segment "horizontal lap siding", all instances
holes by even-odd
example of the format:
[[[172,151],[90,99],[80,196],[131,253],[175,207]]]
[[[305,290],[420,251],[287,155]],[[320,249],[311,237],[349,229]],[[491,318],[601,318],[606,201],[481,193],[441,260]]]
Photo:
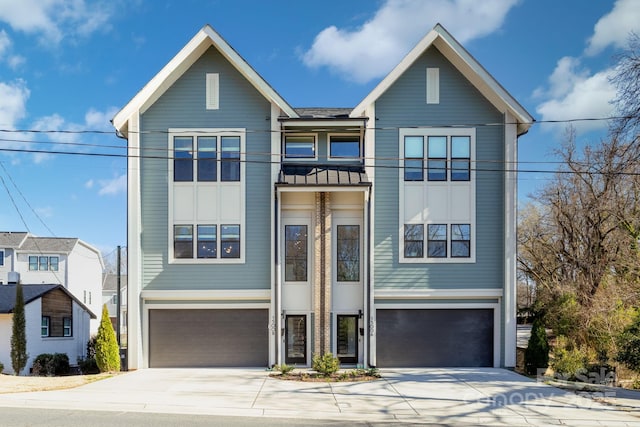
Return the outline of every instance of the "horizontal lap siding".
[[[241,165],[246,171],[246,210],[245,225],[241,232],[245,234],[246,264],[226,265],[173,265],[168,263],[168,210],[168,187],[170,178],[168,174],[168,159],[141,158],[142,251],[143,263],[143,287],[147,289],[268,289],[270,284],[270,168],[268,156],[257,154],[247,155],[248,162]],[[214,48],[210,49],[141,116],[143,155],[165,157],[167,153],[168,139],[167,130],[171,128],[243,128],[247,129],[245,150],[249,153],[268,153],[270,149],[270,104]],[[220,110],[205,110],[205,73],[220,73]]]
[[[501,288],[503,283],[504,201],[503,173],[494,171],[503,167],[504,153],[504,134],[501,126],[482,126],[478,124],[503,122],[503,117],[440,53],[436,48],[432,47],[420,57],[406,73],[378,99],[376,107],[376,158],[397,158],[399,154],[398,128],[418,126],[434,126],[460,125],[476,128],[476,157],[479,169],[489,169],[493,171],[477,171],[476,179],[476,262],[472,264],[398,264],[399,232],[399,180],[398,161],[377,160],[376,165],[383,166],[376,169],[375,186],[375,259],[374,270],[376,287],[423,288]],[[440,67],[440,104],[425,104],[426,67]]]

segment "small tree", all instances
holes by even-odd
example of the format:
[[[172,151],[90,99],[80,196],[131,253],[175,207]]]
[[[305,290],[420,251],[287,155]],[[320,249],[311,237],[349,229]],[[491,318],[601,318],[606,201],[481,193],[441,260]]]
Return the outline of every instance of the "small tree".
[[[549,347],[545,327],[540,319],[536,319],[533,323],[531,333],[524,356],[525,370],[528,375],[532,375],[536,374],[539,368],[545,369],[548,367],[549,359]]]
[[[95,357],[98,367],[101,372],[111,372],[120,370],[120,361],[119,348],[117,342],[115,333],[109,317],[106,303],[103,306],[101,321],[96,338],[95,351]]]
[[[616,360],[637,373],[640,373],[640,315],[638,315],[632,324],[627,327],[618,339],[618,353],[616,356]]]
[[[15,375],[19,375],[21,371],[25,368],[28,359],[27,348],[25,311],[22,284],[19,282],[16,287],[16,299],[13,311],[11,346],[10,354],[12,365]]]

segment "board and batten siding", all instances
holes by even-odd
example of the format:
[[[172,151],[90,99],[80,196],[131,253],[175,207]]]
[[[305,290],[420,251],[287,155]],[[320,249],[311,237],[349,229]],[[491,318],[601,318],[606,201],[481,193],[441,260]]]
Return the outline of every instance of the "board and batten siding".
[[[504,172],[498,171],[503,167],[504,153],[504,131],[502,126],[476,126],[481,123],[503,123],[503,115],[478,92],[473,86],[435,47],[431,47],[376,101],[376,159],[399,158],[399,128],[421,126],[444,127],[452,125],[476,128],[476,226],[476,263],[456,263],[442,264],[434,263],[402,264],[398,263],[399,237],[399,178],[398,161],[376,160],[376,165],[392,167],[377,167],[374,187],[375,195],[375,254],[374,271],[376,288],[429,289],[464,288],[502,288],[504,281],[504,182]],[[425,95],[426,89],[426,68],[439,68],[440,95],[438,104],[427,104]]]
[[[270,157],[263,153],[269,153],[271,139],[269,118],[271,111],[269,102],[212,46],[141,116],[141,172],[142,270],[142,288],[149,290],[193,289],[198,290],[233,289],[270,289],[270,265]],[[240,165],[245,168],[246,214],[241,232],[245,235],[245,264],[171,264],[169,259],[168,186],[171,178],[168,173],[167,149],[169,145],[167,131],[171,128],[246,128],[246,162]],[[219,73],[220,89],[219,110],[207,110],[205,95],[206,73]]]

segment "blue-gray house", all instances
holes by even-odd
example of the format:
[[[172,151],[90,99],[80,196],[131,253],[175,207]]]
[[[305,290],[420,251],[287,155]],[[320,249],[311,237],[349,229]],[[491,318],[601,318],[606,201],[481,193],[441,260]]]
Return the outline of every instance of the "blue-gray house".
[[[230,366],[267,366],[284,363],[309,367],[313,354],[334,353],[344,365],[388,367],[457,366],[514,366],[516,333],[516,153],[518,137],[528,131],[533,119],[444,28],[438,24],[356,108],[292,108],[210,25],[203,28],[112,120],[117,130],[128,142],[128,332],[128,368]]]

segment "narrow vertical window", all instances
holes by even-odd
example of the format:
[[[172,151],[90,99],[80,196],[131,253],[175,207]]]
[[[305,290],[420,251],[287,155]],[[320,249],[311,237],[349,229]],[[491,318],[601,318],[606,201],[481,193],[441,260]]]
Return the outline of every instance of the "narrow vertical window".
[[[198,141],[197,168],[198,181],[217,181],[217,137],[213,136],[201,136],[196,140]]]
[[[428,232],[427,253],[428,257],[441,258],[447,257],[447,226],[444,224],[428,224]]]
[[[300,282],[307,282],[308,241],[308,234],[306,225],[285,225],[285,281]]]
[[[221,174],[220,181],[240,181],[240,136],[223,136],[221,139]]]
[[[471,239],[470,234],[470,224],[451,224],[451,257],[470,257],[470,243]]]
[[[357,225],[338,225],[337,228],[337,280],[341,282],[356,282],[360,280],[360,227]]]
[[[219,109],[219,73],[206,73],[206,109],[211,110],[215,110]]]
[[[470,181],[470,136],[451,136],[451,181]]]
[[[424,253],[424,225],[420,224],[405,224],[404,237],[404,258],[422,258]]]
[[[38,269],[38,257],[36,256],[29,256],[29,270],[32,271],[37,271]]]
[[[221,258],[240,258],[240,225],[221,225]]]
[[[439,104],[439,68],[427,68],[426,73],[426,104]]]
[[[217,225],[197,225],[197,258],[217,258]]]
[[[37,268],[41,271],[47,271],[48,269],[48,257],[44,256],[40,256],[38,259],[39,267]]]
[[[176,137],[174,139],[174,181],[193,181],[193,137]]]
[[[69,317],[64,317],[63,320],[63,336],[66,337],[71,337],[72,335],[72,319]]]
[[[424,140],[422,136],[405,136],[404,145],[404,181],[423,181],[424,147]]]
[[[44,337],[48,337],[50,334],[50,317],[48,316],[42,316],[41,323],[41,336]]]
[[[429,136],[428,139],[428,181],[447,181],[447,136]]]
[[[4,266],[4,250],[0,250],[0,266]]]
[[[59,269],[59,257],[55,256],[53,256],[49,258],[50,270],[53,271],[58,271]]]
[[[174,225],[174,258],[193,258],[193,225]]]

